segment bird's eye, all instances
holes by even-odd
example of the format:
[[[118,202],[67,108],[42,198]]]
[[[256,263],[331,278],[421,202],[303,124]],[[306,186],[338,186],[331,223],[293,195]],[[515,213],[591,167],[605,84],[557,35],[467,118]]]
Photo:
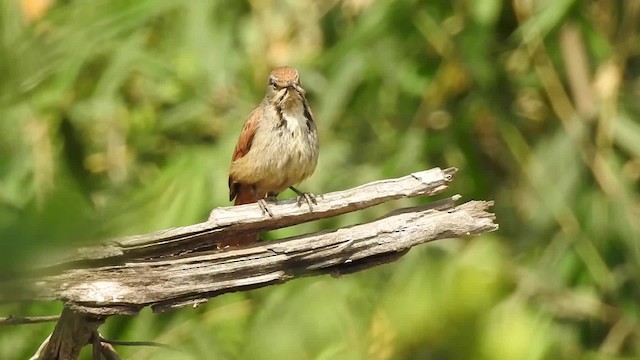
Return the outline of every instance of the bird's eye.
[[[277,86],[273,78],[270,78],[269,81],[269,85],[274,89],[278,88],[277,87]]]

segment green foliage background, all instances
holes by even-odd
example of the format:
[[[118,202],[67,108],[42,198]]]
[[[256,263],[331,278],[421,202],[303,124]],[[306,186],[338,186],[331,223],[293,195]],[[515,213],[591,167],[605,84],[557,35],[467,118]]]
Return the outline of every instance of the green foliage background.
[[[461,168],[451,191],[470,199],[495,199],[500,231],[479,238],[445,241],[418,247],[396,263],[338,279],[317,277],[244,293],[224,295],[199,308],[156,314],[146,311],[134,318],[110,318],[102,329],[104,336],[125,340],[153,340],[179,346],[183,353],[151,348],[118,348],[124,359],[634,359],[640,357],[640,203],[638,193],[640,174],[640,44],[637,28],[640,1],[550,0],[464,0],[444,1],[409,0],[279,1],[165,0],[2,1],[0,18],[0,270],[6,277],[81,244],[92,244],[104,238],[140,233],[203,221],[212,207],[228,205],[226,177],[230,155],[246,115],[261,99],[269,70],[284,63],[298,67],[321,133],[321,158],[316,172],[301,188],[318,194],[436,166]],[[0,328],[0,359],[27,359],[52,329],[52,324]],[[331,220],[270,233],[275,238],[371,220],[401,205],[418,202],[406,200]],[[60,312],[61,304],[0,305],[1,315],[44,315]]]

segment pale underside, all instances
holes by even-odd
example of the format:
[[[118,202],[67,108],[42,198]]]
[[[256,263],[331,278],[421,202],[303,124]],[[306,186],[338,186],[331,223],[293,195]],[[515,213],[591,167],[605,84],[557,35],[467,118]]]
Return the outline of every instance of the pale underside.
[[[270,121],[259,121],[250,149],[244,156],[232,162],[230,170],[230,177],[237,183],[251,184],[255,187],[256,193],[279,193],[291,186],[300,182],[311,175],[316,167],[318,155],[318,144],[315,123],[305,117],[303,103],[297,98],[288,96],[283,104],[281,117],[275,106],[269,105],[264,108],[263,120],[269,119]]]

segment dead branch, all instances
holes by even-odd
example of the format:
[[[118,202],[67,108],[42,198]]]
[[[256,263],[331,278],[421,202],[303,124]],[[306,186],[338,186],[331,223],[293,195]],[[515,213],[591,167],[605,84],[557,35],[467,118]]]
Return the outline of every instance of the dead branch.
[[[63,267],[91,266],[93,260],[98,260],[102,263],[115,263],[129,259],[161,257],[216,248],[216,244],[231,237],[270,230],[343,214],[363,209],[395,199],[435,195],[445,190],[457,171],[456,168],[441,169],[435,168],[394,179],[379,180],[350,189],[317,196],[318,204],[314,206],[311,213],[307,207],[297,207],[295,200],[280,201],[277,205],[269,206],[273,213],[273,218],[266,217],[256,204],[216,208],[212,211],[208,221],[193,225],[169,229],[150,234],[132,236],[108,241],[99,246],[80,249],[64,262],[56,264],[58,268]]]
[[[227,251],[206,251],[168,258],[130,261],[123,264],[81,269],[74,269],[32,280],[29,285],[32,291],[29,300],[47,300],[64,299],[73,309],[98,316],[107,316],[117,314],[136,314],[143,306],[151,306],[157,311],[201,303],[212,297],[229,292],[246,290],[283,282],[296,277],[326,273],[338,274],[368,267],[400,254],[418,244],[439,239],[472,235],[494,230],[498,227],[493,222],[493,215],[485,211],[492,203],[472,201],[453,208],[453,200],[448,200],[445,207],[442,202],[436,203],[437,210],[430,206],[406,209],[391,214],[376,221],[328,232],[316,233],[276,242],[269,242],[246,248]]]
[[[37,301],[64,300],[65,308],[53,333],[39,349],[34,358],[57,359],[75,359],[80,348],[89,343],[94,345],[94,357],[105,356],[116,360],[118,354],[98,335],[97,328],[109,316],[119,314],[134,315],[143,307],[150,306],[156,312],[190,305],[195,306],[224,293],[247,290],[285,282],[298,277],[326,274],[339,275],[353,272],[397,260],[415,245],[439,239],[475,235],[496,230],[495,216],[487,210],[493,203],[489,201],[472,201],[455,206],[458,195],[423,206],[400,209],[374,221],[336,230],[303,235],[279,241],[258,243],[250,247],[216,250],[216,244],[226,239],[351,212],[403,197],[427,196],[436,194],[446,189],[457,169],[436,168],[396,179],[382,180],[348,190],[317,196],[318,202],[311,213],[307,207],[297,207],[294,201],[284,201],[272,206],[273,218],[265,217],[255,204],[214,209],[207,222],[148,234],[108,241],[99,246],[81,249],[65,261],[35,270],[22,278],[0,281],[0,301]],[[22,291],[5,291],[18,288]]]
[[[56,360],[59,359],[76,359],[81,349],[90,342],[93,332],[104,322],[104,318],[93,316],[65,307],[55,328],[50,337],[46,339],[32,359]]]

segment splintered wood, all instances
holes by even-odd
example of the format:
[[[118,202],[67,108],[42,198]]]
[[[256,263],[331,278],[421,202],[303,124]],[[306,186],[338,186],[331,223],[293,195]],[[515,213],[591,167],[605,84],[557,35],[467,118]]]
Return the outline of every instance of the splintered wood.
[[[292,199],[272,206],[273,217],[266,217],[255,204],[214,209],[207,222],[143,235],[108,241],[96,247],[82,249],[66,261],[40,269],[41,275],[4,283],[0,286],[18,290],[1,292],[0,301],[64,300],[67,306],[83,313],[98,316],[137,313],[142,307],[150,306],[157,311],[205,302],[209,298],[225,293],[256,288],[284,282],[297,277],[329,273],[334,275],[352,272],[395,260],[414,246],[438,239],[476,235],[496,230],[495,216],[487,210],[493,203],[489,201],[472,201],[456,206],[457,195],[422,206],[400,209],[370,222],[336,230],[303,235],[278,241],[261,242],[249,247],[214,250],[216,243],[234,236],[273,229],[351,212],[403,197],[430,196],[445,191],[457,170],[436,168],[399,178],[377,181],[351,189],[318,196],[318,202],[311,213],[306,206],[298,207]]]

